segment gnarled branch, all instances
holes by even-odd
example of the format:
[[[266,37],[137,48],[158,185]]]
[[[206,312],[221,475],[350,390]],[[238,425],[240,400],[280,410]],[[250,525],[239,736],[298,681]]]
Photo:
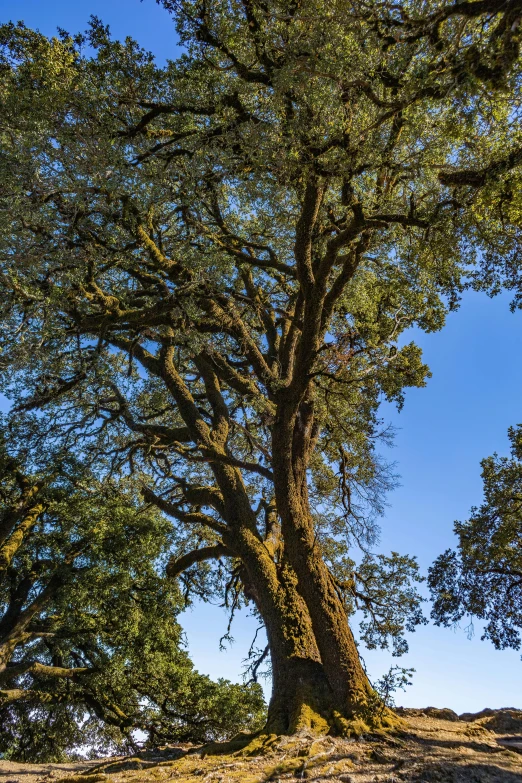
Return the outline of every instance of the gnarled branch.
[[[221,543],[216,545],[200,548],[187,553],[179,558],[171,558],[166,569],[167,576],[174,578],[195,564],[201,562],[212,559],[219,559],[222,557],[234,557],[234,553],[224,544]]]

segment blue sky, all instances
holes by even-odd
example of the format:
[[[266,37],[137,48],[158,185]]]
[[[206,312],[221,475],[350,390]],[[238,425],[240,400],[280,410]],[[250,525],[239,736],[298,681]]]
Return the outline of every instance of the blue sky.
[[[481,294],[468,294],[458,312],[450,316],[444,331],[433,335],[415,334],[434,376],[425,389],[407,391],[405,408],[399,415],[392,406],[383,406],[382,416],[397,428],[395,446],[386,456],[396,462],[402,485],[389,496],[390,505],[382,524],[381,550],[417,554],[423,573],[438,554],[455,543],[452,531],[454,519],[465,519],[470,507],[481,502],[480,460],[494,452],[508,453],[507,427],[522,422],[522,312],[509,313],[509,296],[500,296],[492,300]],[[394,663],[417,669],[407,694],[398,694],[397,702],[410,706],[448,706],[460,712],[505,706],[522,706],[522,663],[518,651],[495,651],[491,644],[480,640],[480,624],[475,624],[475,635],[471,640],[463,629],[442,629],[430,625],[410,636],[410,653],[397,660],[383,652],[363,652],[370,675],[377,679]],[[176,33],[169,15],[150,0],[0,0],[0,22],[20,20],[48,35],[54,34],[58,25],[72,33],[85,29],[91,14],[99,16],[119,39],[129,35],[154,53],[160,62],[177,57]],[[257,626],[257,621],[243,613],[233,626],[234,645],[222,653],[217,644],[226,627],[226,616],[218,607],[199,605],[182,617],[195,666],[214,677],[240,678],[241,664]]]

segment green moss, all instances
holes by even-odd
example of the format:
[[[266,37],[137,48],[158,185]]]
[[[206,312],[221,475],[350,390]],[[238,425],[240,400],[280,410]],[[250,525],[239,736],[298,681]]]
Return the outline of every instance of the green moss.
[[[333,730],[339,735],[346,737],[358,737],[368,734],[388,734],[391,732],[404,729],[406,724],[402,719],[390,710],[387,709],[380,714],[369,710],[362,710],[360,716],[349,719],[344,717],[338,712],[334,712]]]
[[[303,729],[309,729],[318,734],[328,734],[331,727],[329,721],[316,710],[305,702],[294,717],[293,715],[292,723],[290,727],[290,734],[297,732]]]
[[[335,762],[332,766],[330,774],[335,776],[353,769],[354,765],[353,761],[349,759],[342,759],[342,760]]]
[[[297,757],[283,760],[274,766],[268,768],[263,771],[265,776],[264,779],[267,783],[272,780],[277,776],[283,775],[288,773],[292,773],[303,770],[304,764],[302,758]]]

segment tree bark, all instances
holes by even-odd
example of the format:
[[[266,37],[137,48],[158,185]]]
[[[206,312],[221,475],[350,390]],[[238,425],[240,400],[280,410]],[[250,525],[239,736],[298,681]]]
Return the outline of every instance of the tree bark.
[[[316,536],[308,498],[307,473],[306,437],[299,430],[308,425],[304,418],[285,416],[283,409],[274,427],[273,444],[273,468],[277,507],[281,520],[286,555],[297,578],[297,588],[307,607],[326,679],[331,690],[335,707],[341,721],[358,722],[372,720],[372,714],[375,710],[375,694],[363,669],[353,635],[349,626],[345,610],[327,566],[323,559]]]
[[[243,564],[243,581],[247,597],[253,600],[263,620],[269,645],[272,669],[272,692],[265,731],[272,734],[290,734],[302,728],[309,728],[320,733],[326,733],[331,729],[334,718],[334,705],[333,694],[324,673],[307,606],[297,589],[297,580],[290,565],[284,558],[281,563],[275,562],[266,545],[251,530],[241,527],[230,534],[230,542]]]

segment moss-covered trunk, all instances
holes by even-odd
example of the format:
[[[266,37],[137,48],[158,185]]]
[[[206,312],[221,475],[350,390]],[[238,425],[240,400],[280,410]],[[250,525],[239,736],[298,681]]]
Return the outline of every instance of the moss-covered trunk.
[[[346,612],[328,568],[322,557],[313,522],[308,497],[306,440],[296,436],[295,432],[303,423],[284,416],[284,411],[274,431],[273,450],[273,462],[277,508],[281,521],[286,555],[297,578],[298,591],[306,603],[326,679],[333,695],[334,704],[340,719],[349,721],[352,726],[363,721],[371,721],[376,697],[362,666],[355,641],[347,620]]]
[[[333,695],[324,674],[310,616],[305,603],[297,589],[297,579],[286,559],[279,563],[275,562],[265,544],[243,527],[234,537],[234,548],[240,551],[244,569],[245,592],[255,603],[264,622],[270,651],[272,674],[272,695],[270,699],[266,729],[267,733],[288,734],[305,727],[321,733],[326,732],[331,728],[333,716]]]
[[[312,660],[297,657],[289,658],[282,656],[275,650],[272,655],[273,690],[269,708],[266,731],[271,734],[292,734],[302,729],[309,729],[319,734],[329,734],[335,727],[335,719],[336,715],[332,693],[321,663]]]
[[[304,511],[297,522],[295,514],[290,517],[290,524],[285,525],[288,556],[298,576],[299,591],[306,603],[311,619],[314,635],[317,641],[326,678],[333,692],[335,705],[342,716],[350,720],[368,719],[375,696],[361,663],[357,647],[347,619],[346,612],[327,567],[318,550],[311,523]]]
[[[323,671],[308,609],[297,588],[297,578],[285,555],[282,541],[275,547],[271,541],[261,539],[246,490],[238,470],[225,466],[217,465],[214,470],[224,501],[224,515],[227,520],[227,531],[223,535],[224,543],[242,560],[243,570],[242,576],[246,595],[254,602],[264,622],[271,656],[273,687],[268,713],[267,730],[271,733],[291,733],[305,726],[322,732],[329,728],[328,721],[332,714],[332,695]]]

